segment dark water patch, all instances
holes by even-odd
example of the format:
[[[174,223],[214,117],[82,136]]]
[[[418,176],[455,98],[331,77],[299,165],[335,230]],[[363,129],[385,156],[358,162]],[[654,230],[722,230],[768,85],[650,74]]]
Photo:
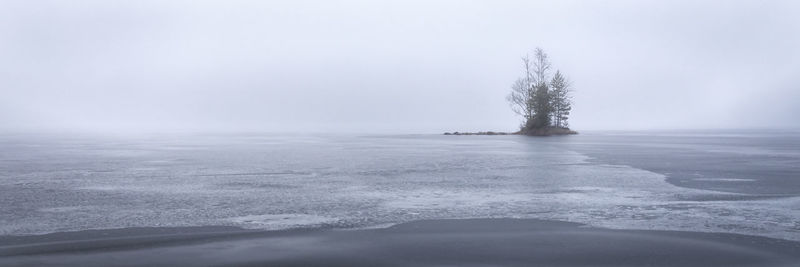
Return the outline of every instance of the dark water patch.
[[[737,201],[760,200],[775,199],[796,196],[793,194],[787,194],[783,195],[779,194],[757,195],[747,195],[725,194],[703,194],[701,195],[676,195],[676,200],[687,201]]]
[[[135,228],[52,234],[23,240],[0,239],[0,264],[7,266],[42,265],[55,264],[75,266],[97,266],[119,263],[135,266],[170,265],[304,266],[388,266],[401,265],[424,266],[457,265],[552,266],[790,266],[800,260],[800,243],[776,239],[732,234],[667,231],[615,230],[585,227],[581,224],[553,221],[514,219],[465,219],[418,221],[401,224],[385,229],[338,231],[320,229],[265,232],[213,227],[195,228]]]
[[[700,134],[667,136],[653,135],[610,135],[581,135],[570,139],[570,143],[566,144],[569,149],[588,156],[590,163],[629,166],[665,175],[668,183],[681,187],[764,196],[768,195],[777,197],[792,196],[800,196],[800,135],[741,134],[732,136],[704,135]]]

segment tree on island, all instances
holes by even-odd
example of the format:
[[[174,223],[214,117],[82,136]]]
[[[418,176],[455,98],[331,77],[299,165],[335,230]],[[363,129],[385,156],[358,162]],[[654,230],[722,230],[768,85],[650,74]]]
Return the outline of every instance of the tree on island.
[[[551,78],[550,74],[551,64],[547,54],[540,48],[536,48],[533,59],[526,55],[522,58],[524,70],[524,76],[517,79],[511,86],[511,92],[507,98],[513,111],[523,117],[524,121],[519,133],[532,135],[571,134],[575,132],[569,130],[568,118],[570,114],[572,101],[571,96],[571,82],[558,70]]]
[[[551,102],[554,126],[558,128],[568,128],[568,118],[570,114],[572,101],[570,82],[562,75],[560,71],[556,71],[550,83],[551,89],[550,93],[551,95]]]

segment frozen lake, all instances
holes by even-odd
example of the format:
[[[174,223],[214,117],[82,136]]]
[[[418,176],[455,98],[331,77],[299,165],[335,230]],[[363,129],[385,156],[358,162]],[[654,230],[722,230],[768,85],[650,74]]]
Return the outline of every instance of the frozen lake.
[[[800,240],[800,132],[733,131],[729,132],[609,133],[597,132],[571,136],[536,138],[517,136],[355,135],[179,135],[139,137],[69,137],[0,135],[0,235],[27,235],[53,232],[132,227],[225,225],[262,229],[280,229],[302,227],[370,228],[421,219],[513,217],[562,220],[618,229],[652,229],[739,233]]]

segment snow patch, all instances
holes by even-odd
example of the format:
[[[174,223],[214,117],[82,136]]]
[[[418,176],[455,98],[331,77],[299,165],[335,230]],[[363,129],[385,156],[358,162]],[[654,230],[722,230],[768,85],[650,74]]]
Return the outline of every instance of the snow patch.
[[[326,224],[334,223],[338,221],[338,219],[316,215],[300,214],[266,214],[262,215],[249,215],[224,219],[238,226],[249,229],[258,229],[275,230],[295,228],[320,226]]]

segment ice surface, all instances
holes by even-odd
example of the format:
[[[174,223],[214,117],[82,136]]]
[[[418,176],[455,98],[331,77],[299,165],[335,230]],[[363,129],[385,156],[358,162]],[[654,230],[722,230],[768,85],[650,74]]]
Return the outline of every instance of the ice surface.
[[[252,215],[229,218],[227,219],[237,225],[239,225],[245,228],[256,229],[266,229],[271,230],[288,229],[302,227],[308,227],[317,226],[335,223],[338,219],[305,214],[266,214],[264,215]]]
[[[311,136],[245,135],[209,136],[160,136],[145,138],[71,138],[0,136],[0,235],[23,235],[62,231],[129,227],[227,225],[261,229],[280,229],[302,227],[369,228],[420,219],[502,217],[557,219],[619,229],[652,229],[730,232],[800,240],[800,199],[796,193],[799,161],[795,147],[773,143],[795,144],[797,136],[785,142],[771,139],[765,145],[754,141],[770,137],[741,135],[671,136],[584,134],[576,136],[545,138],[513,136]],[[740,153],[737,147],[745,147],[761,153]],[[678,186],[683,180],[702,184]],[[773,155],[763,151],[783,151]],[[728,137],[725,142],[712,141]]]

